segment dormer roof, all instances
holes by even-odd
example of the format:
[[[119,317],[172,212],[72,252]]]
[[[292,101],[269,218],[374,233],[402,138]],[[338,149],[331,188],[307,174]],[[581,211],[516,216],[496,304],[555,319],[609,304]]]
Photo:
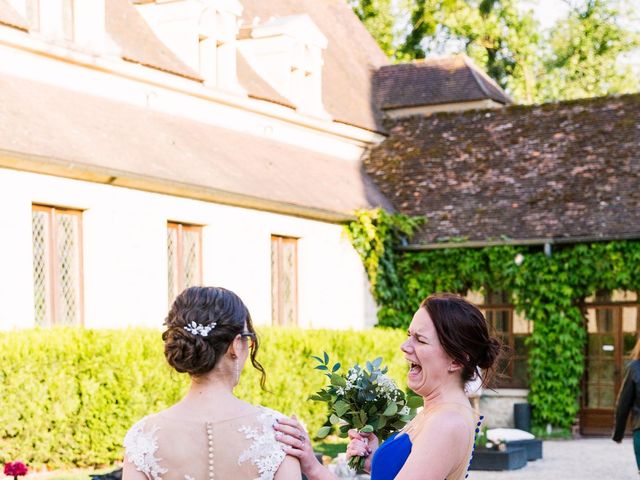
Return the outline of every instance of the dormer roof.
[[[285,17],[274,17],[263,23],[254,27],[251,32],[252,38],[261,38],[279,35],[284,35],[292,37],[301,41],[304,43],[316,46],[323,49],[327,48],[327,38],[310,17],[306,14],[298,14]]]
[[[383,110],[431,105],[460,103],[482,100],[491,100],[500,104],[512,104],[512,99],[488,75],[479,68],[465,54],[449,56],[383,66],[374,75],[374,86],[377,105]]]
[[[383,131],[382,117],[373,100],[372,81],[372,74],[382,66],[388,64],[389,60],[345,1],[293,0],[241,0],[244,7],[243,16],[243,26],[251,26],[257,18],[260,24],[274,16],[281,17],[302,14],[307,14],[327,39],[327,47],[323,52],[322,87],[322,104],[334,121],[356,126],[374,131]],[[253,95],[252,91],[248,88],[248,94]]]
[[[21,30],[28,31],[28,25],[27,21],[18,14],[13,7],[4,0],[0,0],[0,24],[6,25],[12,27],[17,28]]]
[[[121,49],[121,55],[123,59],[146,66],[192,79],[201,80],[198,74],[183,62],[162,42],[158,38],[129,0],[107,0],[106,5],[106,31]]]

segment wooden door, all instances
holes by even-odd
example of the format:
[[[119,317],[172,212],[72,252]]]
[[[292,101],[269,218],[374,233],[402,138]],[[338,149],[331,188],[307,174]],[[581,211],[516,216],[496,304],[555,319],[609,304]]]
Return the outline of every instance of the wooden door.
[[[635,343],[638,331],[638,304],[634,302],[619,302],[615,303],[587,304],[587,332],[588,336],[585,359],[585,369],[581,405],[580,425],[582,435],[610,435],[612,431],[615,402],[623,379],[626,364],[629,360],[629,353]]]

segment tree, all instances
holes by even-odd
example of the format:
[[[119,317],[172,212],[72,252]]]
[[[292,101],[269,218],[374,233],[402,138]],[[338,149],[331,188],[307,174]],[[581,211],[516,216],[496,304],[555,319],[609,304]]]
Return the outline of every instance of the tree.
[[[397,22],[392,7],[392,0],[347,0],[354,11],[377,42],[382,50],[389,56],[393,56],[395,50],[394,41],[394,29]]]
[[[350,0],[355,10],[386,53],[396,60],[403,61],[422,58],[435,53],[465,52],[518,101],[528,103],[550,100],[567,99],[637,90],[640,86],[630,67],[621,68],[618,62],[620,55],[639,46],[638,35],[622,24],[626,14],[617,7],[618,0],[564,0],[572,6],[569,19],[559,22],[547,33],[542,32],[531,11],[521,8],[521,0],[381,0]],[[407,7],[408,28],[397,28],[403,17],[393,10],[394,5]]]
[[[640,46],[638,35],[623,26],[620,19],[626,16],[613,1],[599,0],[578,1],[568,2],[572,8],[567,21],[559,24],[551,31],[548,40],[549,50],[544,61],[544,77],[540,79],[541,87],[539,100],[552,100],[560,98],[575,98],[597,96],[637,91],[640,86],[638,79],[633,73],[630,65],[622,66],[619,62],[621,55]]]

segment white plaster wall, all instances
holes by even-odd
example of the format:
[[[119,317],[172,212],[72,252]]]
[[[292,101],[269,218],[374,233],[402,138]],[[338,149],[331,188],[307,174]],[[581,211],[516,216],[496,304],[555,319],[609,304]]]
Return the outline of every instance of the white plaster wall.
[[[360,260],[343,234],[341,225],[98,184],[0,168],[0,202],[4,211],[0,234],[0,330],[33,326],[33,296],[31,230],[31,203],[38,203],[83,209],[84,285],[85,323],[86,327],[117,328],[129,326],[161,326],[167,310],[166,222],[170,220],[203,225],[203,280],[205,284],[223,286],[237,292],[247,304],[256,324],[271,324],[270,235],[275,234],[299,237],[298,263],[299,281],[299,321],[301,326],[319,328],[362,328],[375,323],[375,308]]]

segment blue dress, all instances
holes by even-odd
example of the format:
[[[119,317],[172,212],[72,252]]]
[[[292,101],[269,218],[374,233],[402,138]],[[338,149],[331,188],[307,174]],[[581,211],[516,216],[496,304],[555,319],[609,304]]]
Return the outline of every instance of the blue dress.
[[[374,454],[371,466],[371,480],[390,480],[395,478],[404,465],[412,449],[412,444],[409,435],[395,433],[380,445]]]
[[[408,434],[403,434],[395,433],[382,443],[373,456],[371,467],[371,480],[394,480],[404,465],[411,452],[412,447],[412,443]],[[477,436],[483,417],[482,415],[477,423],[476,436]],[[467,472],[465,478],[469,477]]]

